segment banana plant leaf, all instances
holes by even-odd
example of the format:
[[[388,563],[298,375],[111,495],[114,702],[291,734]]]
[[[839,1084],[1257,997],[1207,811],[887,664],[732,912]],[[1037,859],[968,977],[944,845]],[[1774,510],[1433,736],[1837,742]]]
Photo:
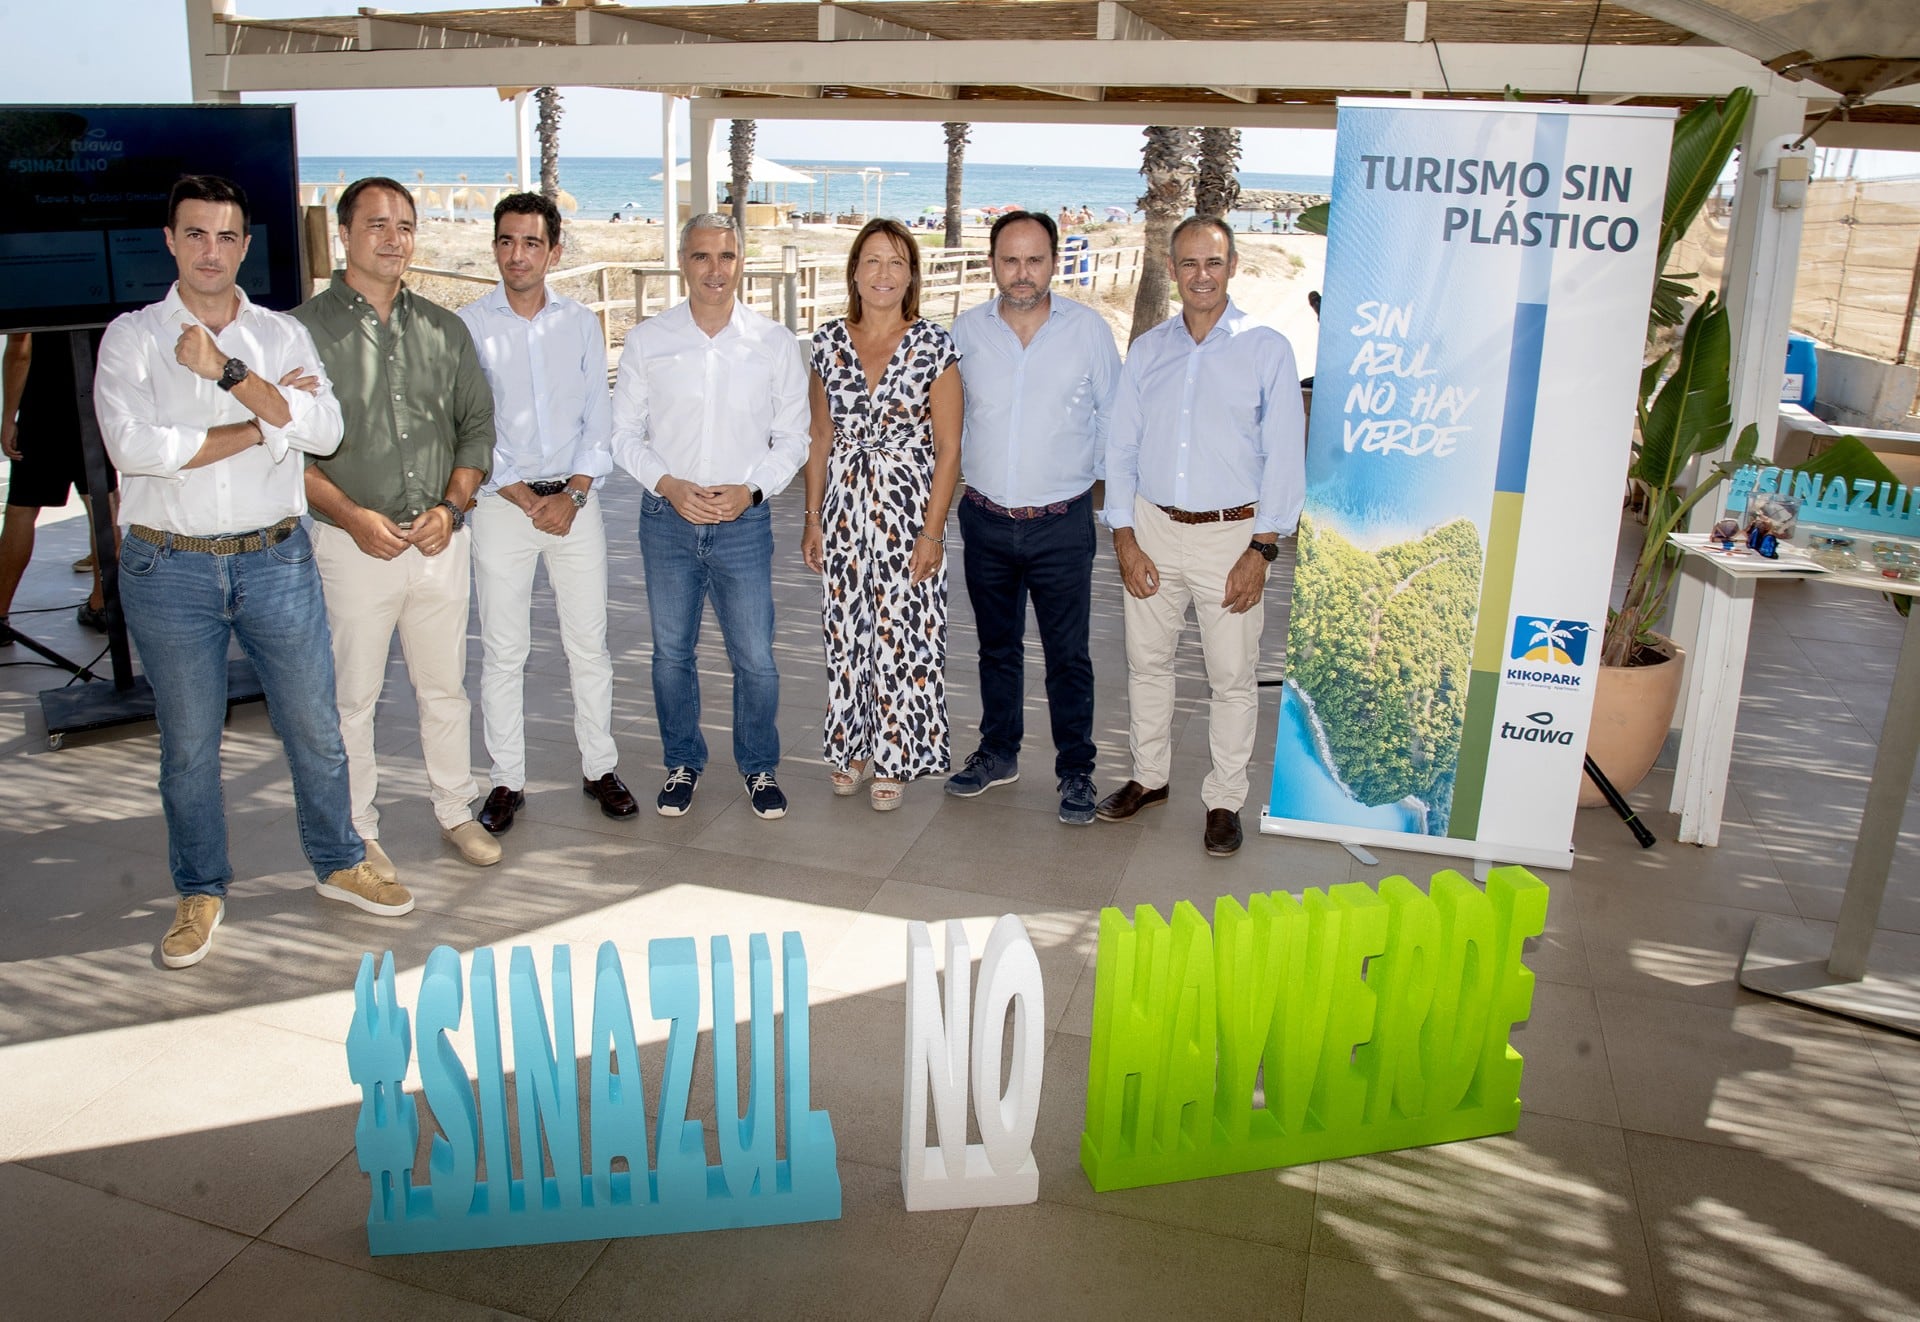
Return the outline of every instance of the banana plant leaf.
[[[1703,100],[1675,122],[1656,265],[1661,275],[1654,294],[1648,333],[1659,327],[1678,325],[1684,316],[1682,303],[1693,291],[1684,281],[1691,276],[1665,271],[1672,249],[1694,222],[1735,151],[1753,99],[1751,90],[1740,86],[1720,100]]]
[[[1303,211],[1296,217],[1295,224],[1298,229],[1304,232],[1323,235],[1327,234],[1330,209],[1330,202],[1323,202],[1310,207]]]
[[[1724,444],[1733,420],[1729,377],[1731,362],[1731,336],[1727,312],[1710,291],[1687,327],[1672,374],[1640,416],[1641,444],[1630,473],[1658,494],[1672,490],[1696,456],[1717,450]]]

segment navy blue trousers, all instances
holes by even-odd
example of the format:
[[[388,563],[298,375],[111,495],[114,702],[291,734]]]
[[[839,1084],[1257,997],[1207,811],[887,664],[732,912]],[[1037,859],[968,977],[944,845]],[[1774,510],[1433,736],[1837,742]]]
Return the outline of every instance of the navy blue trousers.
[[[964,573],[979,642],[979,671],[982,697],[981,748],[997,754],[1017,755],[1023,738],[1024,648],[1027,602],[1031,600],[1041,639],[1057,777],[1093,773],[1097,753],[1093,737],[1094,674],[1089,652],[1091,581],[1096,541],[1092,499],[1090,491],[1073,500],[1064,514],[1017,520],[987,511],[966,498],[959,501],[959,522],[964,541]]]

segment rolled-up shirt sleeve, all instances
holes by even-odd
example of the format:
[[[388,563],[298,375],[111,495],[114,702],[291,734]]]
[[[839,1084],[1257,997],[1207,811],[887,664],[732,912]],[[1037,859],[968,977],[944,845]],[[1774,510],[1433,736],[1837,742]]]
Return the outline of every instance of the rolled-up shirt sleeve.
[[[1113,409],[1123,363],[1103,320],[1092,329],[1094,366],[1091,376],[1093,394],[1094,476],[1105,480],[1107,473],[1107,454]]]
[[[644,358],[639,349],[637,332],[630,332],[619,363],[611,405],[611,453],[615,462],[634,477],[650,492],[658,494],[658,483],[669,471],[663,459],[649,444],[650,428],[649,407]]]
[[[811,410],[805,359],[797,341],[792,341],[790,353],[776,352],[773,367],[774,405],[768,455],[754,466],[746,480],[767,496],[775,495],[787,487],[807,460],[810,447]]]
[[[288,407],[290,418],[286,427],[274,427],[263,419],[255,418],[270,456],[278,463],[291,449],[322,458],[337,450],[343,435],[342,412],[307,328],[296,322],[290,325],[298,336],[288,356],[282,359],[274,379],[296,368],[318,378],[318,388],[313,392],[287,385],[275,385]]]
[[[606,348],[596,318],[582,318],[584,343],[582,369],[587,378],[586,400],[581,421],[580,439],[575,458],[574,473],[592,479],[594,487],[599,488],[613,468],[612,440],[613,428],[611,397],[605,383]]]
[[[485,474],[491,470],[495,443],[493,399],[470,334],[460,322],[459,348],[451,401],[456,433],[451,467],[473,469]]]
[[[101,342],[94,386],[95,411],[110,459],[120,473],[179,480],[188,462],[201,450],[208,429],[173,425],[162,420],[144,336],[125,316],[110,325]]]
[[[1262,382],[1262,414],[1259,429],[1263,468],[1254,532],[1290,535],[1295,531],[1304,502],[1305,415],[1296,362],[1290,344],[1282,337]]]
[[[1130,528],[1134,525],[1133,506],[1138,483],[1138,461],[1142,420],[1140,393],[1140,373],[1131,360],[1120,371],[1107,421],[1107,441],[1105,455],[1106,504],[1102,517],[1110,529]]]

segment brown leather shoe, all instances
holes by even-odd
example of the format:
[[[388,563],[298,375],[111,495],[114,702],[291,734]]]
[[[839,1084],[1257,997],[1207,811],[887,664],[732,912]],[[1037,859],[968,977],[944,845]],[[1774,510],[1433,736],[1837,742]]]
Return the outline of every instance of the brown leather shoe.
[[[498,786],[491,791],[476,818],[479,824],[489,833],[495,835],[503,834],[512,827],[516,811],[524,805],[524,791]]]
[[[1101,801],[1096,808],[1096,817],[1106,821],[1122,821],[1130,818],[1143,808],[1168,801],[1169,786],[1164,785],[1156,789],[1148,789],[1130,779],[1120,788]]]
[[[611,771],[596,780],[583,779],[583,793],[597,801],[604,815],[616,819],[630,817],[638,812],[638,804],[617,773]]]
[[[1208,809],[1203,840],[1206,852],[1211,856],[1220,857],[1231,856],[1239,850],[1243,841],[1243,834],[1238,812],[1225,809]]]

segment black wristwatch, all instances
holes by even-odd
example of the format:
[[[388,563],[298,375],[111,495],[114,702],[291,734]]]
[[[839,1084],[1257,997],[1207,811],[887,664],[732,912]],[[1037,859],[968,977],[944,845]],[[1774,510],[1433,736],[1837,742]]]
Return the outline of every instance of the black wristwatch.
[[[250,374],[250,370],[246,363],[235,357],[226,360],[221,374],[216,383],[221,390],[230,392]]]
[[[755,484],[746,484],[750,494],[750,506],[759,506],[764,499],[762,491]]]
[[[447,509],[451,516],[451,531],[459,531],[464,525],[466,521],[466,512],[450,500],[443,499],[436,507]]]
[[[1260,554],[1265,561],[1270,564],[1277,560],[1279,553],[1278,542],[1264,542],[1256,539],[1249,542],[1249,549]]]

